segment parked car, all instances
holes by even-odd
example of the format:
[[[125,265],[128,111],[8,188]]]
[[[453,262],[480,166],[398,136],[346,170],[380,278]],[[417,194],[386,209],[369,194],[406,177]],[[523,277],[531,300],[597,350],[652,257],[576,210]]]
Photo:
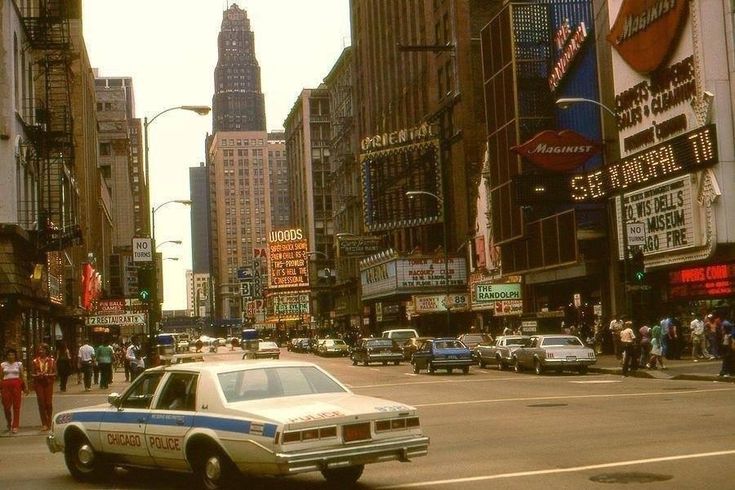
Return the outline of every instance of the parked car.
[[[287,344],[287,351],[296,351],[296,347],[298,343],[303,339],[301,338],[291,338]]]
[[[492,344],[480,344],[475,347],[474,351],[476,360],[478,361],[481,368],[483,368],[490,364],[495,364],[501,371],[512,365],[513,361],[513,353],[520,347],[528,346],[530,342],[530,336],[499,336]]]
[[[533,369],[539,375],[550,369],[560,372],[565,369],[575,369],[581,374],[585,374],[590,366],[596,362],[595,354],[593,349],[584,345],[578,337],[569,335],[539,335],[531,337],[529,346],[518,348],[513,354],[514,369],[519,372],[526,368]]]
[[[45,440],[51,453],[62,452],[69,472],[78,481],[91,481],[113,477],[113,466],[137,467],[192,472],[198,486],[212,490],[231,486],[241,488],[248,486],[247,474],[285,476],[299,473],[319,471],[334,488],[350,488],[360,477],[366,464],[408,460],[428,454],[429,438],[423,435],[416,408],[397,402],[355,394],[315,364],[286,361],[228,362],[226,363],[195,363],[149,369],[136,378],[122,395],[115,393],[108,396],[108,404],[62,411],[54,416],[52,432]]]
[[[310,339],[306,338],[300,338],[297,342],[292,349],[295,352],[302,352],[300,353],[309,352],[310,350]]]
[[[317,349],[317,354],[321,356],[350,356],[350,351],[349,346],[341,339],[325,339],[320,342]]]
[[[391,362],[397,366],[403,359],[403,353],[396,341],[388,338],[365,338],[359,340],[352,351],[351,358],[354,366],[361,362],[366,366],[372,362],[381,362],[384,366]]]
[[[444,369],[451,374],[454,369],[461,369],[464,374],[468,374],[470,367],[474,362],[471,351],[460,341],[454,338],[436,338],[422,343],[420,347],[413,355],[412,360],[413,372],[417,374],[424,368],[432,375],[437,369]]]
[[[460,340],[465,346],[471,350],[476,361],[478,360],[475,356],[474,350],[477,345],[482,344],[489,344],[493,342],[492,336],[484,333],[465,333],[458,336],[458,340]]]
[[[258,344],[257,350],[249,351],[243,354],[242,359],[262,359],[267,358],[280,359],[280,349],[276,343],[272,341],[259,341]]]
[[[418,332],[414,329],[394,329],[390,330],[383,331],[381,337],[396,340],[398,343],[406,339],[419,337]]]
[[[413,337],[403,341],[402,345],[400,345],[403,351],[403,359],[410,362],[413,354],[419,347],[424,341],[433,339],[433,337]]]

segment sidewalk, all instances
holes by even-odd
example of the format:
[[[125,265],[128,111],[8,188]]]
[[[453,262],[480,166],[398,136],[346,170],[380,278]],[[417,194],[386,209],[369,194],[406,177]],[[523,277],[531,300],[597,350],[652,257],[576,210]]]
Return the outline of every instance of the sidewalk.
[[[644,366],[629,374],[633,377],[678,380],[709,381],[735,382],[735,377],[725,378],[719,376],[722,360],[699,360],[695,362],[690,358],[684,358],[680,360],[664,360],[666,370],[659,369],[649,370]],[[589,368],[590,372],[622,375],[622,363],[613,355],[598,355],[596,364]]]

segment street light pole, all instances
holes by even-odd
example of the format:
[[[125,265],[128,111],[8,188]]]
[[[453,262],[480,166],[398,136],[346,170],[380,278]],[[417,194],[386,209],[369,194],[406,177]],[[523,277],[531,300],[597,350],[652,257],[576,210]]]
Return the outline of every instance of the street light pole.
[[[444,274],[445,296],[446,318],[446,333],[449,337],[451,334],[451,307],[449,303],[450,297],[449,270],[448,241],[447,215],[445,206],[445,202],[443,198],[433,193],[426,191],[408,191],[404,194],[410,199],[420,195],[426,195],[437,200],[437,202],[442,208],[443,245],[444,259]]]
[[[149,144],[149,127],[157,118],[166,113],[176,110],[186,110],[201,115],[207,115],[211,110],[209,106],[187,105],[181,105],[168,108],[157,113],[149,120],[147,116],[144,119],[143,127],[144,133],[144,160],[145,176],[148,192],[148,203],[150,204],[152,200],[152,181],[150,173]],[[151,247],[154,251],[153,258],[154,284],[152,288],[151,302],[149,304],[154,306],[148,309],[147,327],[149,338],[149,356],[153,356],[155,345],[154,337],[155,335],[155,321],[152,313],[158,311],[158,297],[157,264],[155,251],[156,247],[155,242],[155,209],[153,209],[150,222],[150,227]]]

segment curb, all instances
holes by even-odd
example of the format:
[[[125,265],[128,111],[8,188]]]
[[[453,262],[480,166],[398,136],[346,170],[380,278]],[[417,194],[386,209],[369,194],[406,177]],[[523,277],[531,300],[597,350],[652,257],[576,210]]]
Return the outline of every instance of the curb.
[[[735,377],[725,378],[714,375],[680,374],[667,375],[662,373],[658,375],[654,375],[652,372],[644,370],[637,370],[629,373],[630,376],[639,378],[650,379],[675,380],[700,381],[711,382],[735,383]],[[589,372],[622,376],[622,368],[598,368],[590,367]],[[660,371],[655,372],[660,373]]]

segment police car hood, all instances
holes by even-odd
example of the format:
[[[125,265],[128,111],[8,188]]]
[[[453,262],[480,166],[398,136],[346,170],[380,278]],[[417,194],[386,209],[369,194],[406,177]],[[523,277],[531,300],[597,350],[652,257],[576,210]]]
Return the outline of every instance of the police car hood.
[[[401,403],[378,398],[362,396],[351,393],[336,393],[275,398],[253,401],[247,401],[232,403],[229,407],[249,415],[279,423],[297,426],[324,425],[324,423],[340,423],[348,420],[352,421],[364,419],[380,418],[398,413],[414,413],[415,408]]]

